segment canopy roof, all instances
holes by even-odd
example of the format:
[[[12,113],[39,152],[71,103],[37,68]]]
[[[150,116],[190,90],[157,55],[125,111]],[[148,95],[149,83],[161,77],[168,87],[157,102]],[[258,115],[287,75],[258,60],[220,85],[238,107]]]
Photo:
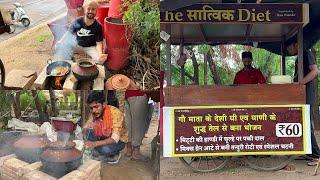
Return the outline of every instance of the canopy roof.
[[[185,22],[176,22],[172,23],[163,21],[165,11],[174,12],[182,12],[190,7],[195,7],[198,5],[212,4],[215,10],[216,8],[213,3],[223,3],[222,6],[227,5],[227,7],[231,7],[236,6],[242,8],[251,6],[260,7],[253,4],[242,5],[242,3],[256,3],[256,0],[242,0],[240,4],[231,5],[227,3],[236,3],[238,0],[187,0],[176,0],[174,4],[171,0],[163,0],[160,4],[161,15],[162,19],[161,26],[162,30],[168,31],[167,23],[171,26],[169,31],[171,36],[171,44],[178,44],[182,43],[188,45],[205,44],[209,44],[213,45],[230,43],[237,44],[252,44],[252,42],[259,42],[258,47],[266,49],[277,54],[281,54],[281,41],[285,41],[296,34],[298,30],[298,28],[304,25],[303,31],[304,37],[304,49],[309,48],[320,38],[320,25],[319,21],[320,17],[320,1],[316,0],[262,0],[264,6],[271,10],[283,7],[287,7],[285,3],[309,3],[309,8],[303,7],[304,14],[301,21],[292,21],[289,19],[279,22],[232,22],[213,22],[206,21],[190,22],[182,18],[178,19]],[[268,3],[276,3],[279,5],[273,4],[271,9]],[[278,10],[279,13],[282,10]]]

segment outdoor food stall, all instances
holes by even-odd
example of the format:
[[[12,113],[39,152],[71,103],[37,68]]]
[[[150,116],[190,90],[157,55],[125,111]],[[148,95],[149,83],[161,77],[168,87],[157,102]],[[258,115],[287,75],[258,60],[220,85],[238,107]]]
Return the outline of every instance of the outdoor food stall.
[[[303,4],[267,3],[263,4],[227,3],[198,3],[194,1],[181,6],[161,6],[161,12],[160,16],[162,37],[165,41],[166,55],[166,61],[165,78],[167,85],[164,89],[163,126],[163,157],[180,157],[183,163],[196,172],[207,172],[216,170],[224,167],[231,156],[246,156],[244,158],[251,168],[262,170],[277,170],[286,166],[296,155],[311,154],[310,131],[310,108],[305,99],[305,86],[300,84],[263,84],[241,85],[182,85],[176,86],[172,85],[171,74],[172,66],[170,45],[192,45],[207,44],[211,45],[226,44],[242,44],[251,45],[264,42],[281,45],[282,58],[279,62],[282,66],[282,75],[286,73],[285,65],[284,46],[285,42],[297,34],[299,47],[298,58],[298,72],[299,80],[303,79],[303,28],[309,21],[309,4]],[[207,77],[208,62],[204,61],[204,68],[205,80]]]
[[[78,108],[82,106],[86,103],[81,97],[86,96],[86,92],[67,92],[55,91],[51,94],[47,91],[42,91],[35,94],[39,101],[44,97],[49,98],[45,101],[52,101],[57,106],[49,108],[50,114],[47,110],[48,119],[43,118],[43,113],[37,109],[46,109],[47,105],[39,102],[38,103],[33,99],[22,98],[30,95],[32,93],[27,91],[22,92],[16,91],[5,91],[5,93],[10,93],[24,105],[17,107],[10,102],[6,102],[14,108],[19,110],[11,114],[11,111],[5,115],[8,120],[6,127],[3,127],[0,132],[0,179],[40,179],[68,179],[100,179],[101,175],[100,171],[102,166],[100,161],[91,159],[89,155],[83,153],[87,149],[84,145],[85,140],[82,134],[81,121],[80,115],[86,113]],[[72,97],[79,99],[81,101],[73,100],[66,100]],[[39,105],[36,107],[30,107],[33,102]],[[6,97],[2,91],[1,98]],[[20,101],[20,97],[25,100]]]

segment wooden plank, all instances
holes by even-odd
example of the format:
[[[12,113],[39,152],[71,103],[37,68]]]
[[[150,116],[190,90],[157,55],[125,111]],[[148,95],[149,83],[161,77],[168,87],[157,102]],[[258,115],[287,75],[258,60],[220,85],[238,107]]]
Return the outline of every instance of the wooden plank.
[[[66,79],[63,85],[63,90],[73,90],[77,89],[78,81],[78,80],[73,74],[72,70],[73,68],[73,67],[77,64],[73,62],[71,65],[71,69],[69,74]]]
[[[80,84],[80,90],[91,90],[92,89],[93,83],[92,81],[81,81]]]
[[[170,86],[171,84],[171,36],[168,41],[166,43],[166,75],[167,85]],[[166,32],[171,35],[171,25],[166,25]],[[180,42],[180,39],[179,40]]]
[[[304,76],[303,67],[303,29],[301,26],[298,31],[298,81],[301,82],[301,80],[302,80]]]
[[[26,90],[30,89],[34,82],[37,78],[37,74],[35,71],[27,70],[14,69],[8,73],[6,77],[5,86],[6,89],[19,89]]]
[[[299,25],[295,25],[297,26],[292,27],[290,31],[285,35],[285,41],[289,39],[296,34],[299,28]]]
[[[78,79],[74,76],[72,72],[70,72],[70,73],[67,77],[63,86],[63,89],[66,90],[73,90],[77,89]]]
[[[199,24],[198,28],[199,27],[200,28],[201,36],[203,40],[203,42],[207,43],[208,41],[204,28],[202,24]]]
[[[281,65],[280,63],[281,69],[281,73],[282,75],[286,75],[286,62],[285,55],[286,49],[285,42],[285,38],[283,35],[281,46]]]
[[[98,78],[105,78],[106,76],[105,70],[105,66],[101,65],[97,65],[97,66],[99,73],[97,77]]]
[[[250,41],[261,42],[261,41],[266,42],[281,42],[282,38],[282,37],[269,36],[265,37],[257,36],[252,36],[248,38],[247,38],[244,36],[223,37],[222,37],[221,36],[217,37],[207,37],[207,43],[242,43],[246,41]],[[191,37],[185,37],[184,39],[185,45],[194,44],[202,44],[203,42],[203,41],[202,37],[195,37],[189,38]],[[180,44],[180,39],[181,38],[172,36],[170,37],[171,41],[171,44],[177,45]]]
[[[246,41],[248,41],[249,40],[251,32],[253,25],[254,24],[248,24],[246,27],[246,35],[245,33]]]
[[[34,85],[35,89],[45,89],[45,87],[47,83],[47,75],[46,70],[47,66],[46,66],[39,75],[37,79],[35,80]]]
[[[304,85],[296,84],[255,84],[253,85],[223,86],[184,86],[176,87],[172,86],[170,87],[164,88],[165,96],[165,102],[166,106],[180,106],[221,105],[255,105],[290,104],[306,104],[305,93],[305,89]]]
[[[93,85],[93,90],[104,90],[104,82],[105,78],[101,78],[99,77],[95,79]]]

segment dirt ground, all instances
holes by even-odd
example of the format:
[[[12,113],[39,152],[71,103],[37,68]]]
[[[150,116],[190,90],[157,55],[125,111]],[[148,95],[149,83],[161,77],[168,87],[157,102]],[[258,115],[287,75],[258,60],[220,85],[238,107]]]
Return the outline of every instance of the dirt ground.
[[[293,165],[296,169],[289,171],[285,170],[265,172],[266,171],[257,171],[252,169],[247,165],[244,162],[241,158],[232,158],[224,168],[216,172],[206,173],[193,173],[192,170],[187,167],[177,158],[167,158],[161,157],[160,164],[160,179],[167,180],[205,180],[209,179],[222,180],[264,180],[268,179],[277,180],[304,180],[306,179],[311,180],[320,178],[320,169],[315,177],[313,174],[316,166],[307,166],[307,161],[303,160],[294,160],[289,166]],[[316,132],[316,137],[320,146],[320,131]]]
[[[124,155],[125,151],[125,148],[122,152],[122,156],[119,163],[114,165],[110,165],[106,163],[103,163],[102,170],[101,169],[102,179],[105,180],[152,180],[154,176],[153,171],[151,167],[152,167],[151,160],[147,163],[138,162],[136,161],[132,161]],[[151,157],[151,143],[152,139],[156,136],[159,121],[155,118],[151,121],[150,127],[147,134],[143,141],[143,145],[141,146],[141,150],[142,154],[148,157]]]
[[[10,39],[4,41],[0,43],[0,58],[4,64],[7,75],[12,69],[34,70],[38,75],[45,66],[48,59],[52,58],[53,54],[51,48],[53,37],[50,30],[46,24],[44,23],[40,25],[26,31]]]

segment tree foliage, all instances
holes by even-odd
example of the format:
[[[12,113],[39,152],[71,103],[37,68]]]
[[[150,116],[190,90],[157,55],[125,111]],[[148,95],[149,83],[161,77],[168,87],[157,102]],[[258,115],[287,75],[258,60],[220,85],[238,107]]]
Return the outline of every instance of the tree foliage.
[[[22,92],[20,96],[20,106],[22,111],[24,111],[28,106],[33,109],[35,109],[36,108],[34,99],[31,93],[31,91],[24,91],[26,92]],[[44,92],[40,91],[38,91],[38,95],[41,106],[43,106],[46,102],[47,100],[44,94]],[[30,107],[29,105],[30,103]]]
[[[123,21],[129,25],[133,33],[133,36],[134,40],[138,42],[142,47],[147,48],[153,45],[154,46],[159,45],[160,30],[159,11],[158,5],[156,1],[144,0],[136,1],[132,2],[131,0],[127,0],[126,5],[128,6],[128,10],[124,13]]]
[[[8,121],[6,114],[11,111],[11,98],[10,100],[11,91],[0,90],[0,121],[2,121],[2,123],[6,124],[7,119]]]
[[[151,0],[126,0],[124,5],[127,6],[127,10],[125,11],[123,19],[124,23],[128,24],[130,28],[129,34],[130,33],[132,34],[127,37],[130,37],[130,59],[131,65],[128,70],[133,72],[131,77],[132,77],[139,83],[144,87],[151,89],[152,88],[159,85],[160,68],[159,55],[160,33],[160,23],[159,18],[160,14],[159,5],[159,1]]]
[[[222,84],[232,84],[234,77],[237,72],[243,68],[243,65],[241,59],[241,52],[249,50],[253,52],[253,67],[260,69],[269,81],[272,75],[280,75],[281,56],[272,53],[263,49],[256,48],[252,48],[247,46],[237,45],[220,45],[216,46],[202,45],[198,45],[200,46],[187,47],[192,49],[197,59],[199,67],[199,75],[200,85],[204,85],[204,54],[208,52],[210,53],[213,61],[217,66],[216,70],[218,71],[217,73],[220,77]],[[180,67],[173,62],[174,57],[174,53],[178,47],[172,45],[171,56],[173,66],[172,71],[172,78],[173,84],[178,85],[180,84],[180,73],[179,69]],[[294,57],[289,57],[286,61],[286,73],[292,76],[294,71]],[[188,59],[184,67],[186,72],[193,77],[193,66],[191,60]],[[162,68],[165,69],[165,48],[163,45],[161,48],[161,54]],[[214,84],[212,77],[213,76],[208,69],[208,84]],[[186,77],[186,84],[193,84],[192,79]]]

